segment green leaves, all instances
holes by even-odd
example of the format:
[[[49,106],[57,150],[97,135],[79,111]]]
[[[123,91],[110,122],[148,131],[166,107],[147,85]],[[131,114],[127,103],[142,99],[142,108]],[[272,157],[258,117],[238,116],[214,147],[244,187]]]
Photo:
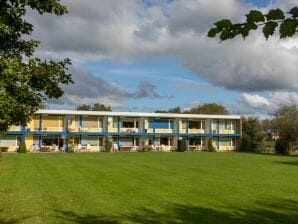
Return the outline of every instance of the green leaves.
[[[264,16],[268,19],[266,20],[281,20],[285,18],[284,14],[282,10],[278,8],[279,9],[272,10],[271,9],[267,15]]]
[[[250,31],[255,30],[261,26],[263,27],[262,31],[267,41],[270,36],[273,36],[278,27],[279,27],[280,38],[293,37],[298,31],[298,7],[293,7],[288,13],[291,17],[286,18],[284,13],[280,8],[275,9],[271,9],[267,14],[263,14],[257,10],[251,10],[246,16],[246,23],[237,23],[233,24],[230,20],[226,19],[220,20],[214,24],[216,27],[210,29],[208,33],[208,37],[213,38],[218,34],[221,41],[232,39],[240,34],[244,39],[249,35]]]
[[[221,30],[217,28],[211,28],[208,33],[207,36],[210,37],[215,37],[217,33],[219,33]]]
[[[298,18],[298,7],[295,7],[291,9],[288,13],[292,15],[293,18]]]
[[[232,26],[232,22],[231,21],[227,19],[222,19],[224,20],[221,20],[215,23],[214,25],[219,29],[223,29],[228,28]]]
[[[42,102],[45,98],[57,98],[63,95],[62,84],[66,85],[72,83],[71,75],[67,71],[70,64],[70,60],[66,59],[62,61],[46,61],[36,58],[32,59],[31,57],[40,42],[29,38],[33,30],[33,25],[25,20],[26,13],[29,8],[33,10],[37,11],[41,14],[46,13],[52,13],[58,15],[66,14],[66,7],[60,3],[60,0],[6,0],[0,2],[0,133],[6,131],[9,125],[24,125],[39,107]],[[24,56],[28,57],[24,60]],[[22,62],[26,60],[26,63]]]
[[[263,28],[263,33],[266,39],[267,41],[270,35],[271,37],[274,33],[277,26],[278,28],[278,24],[279,23],[270,21],[268,22],[267,22]]]
[[[280,38],[284,38],[293,36],[297,31],[298,23],[298,21],[293,19],[287,19],[283,21],[280,26]]]
[[[264,16],[263,15],[260,11],[256,10],[252,10],[249,12],[250,13],[246,15],[246,19],[247,23],[251,23],[264,22],[265,20]]]

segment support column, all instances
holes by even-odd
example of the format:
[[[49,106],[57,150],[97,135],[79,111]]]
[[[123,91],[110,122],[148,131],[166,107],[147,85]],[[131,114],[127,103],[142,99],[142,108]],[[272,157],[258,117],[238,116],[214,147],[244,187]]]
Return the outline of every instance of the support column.
[[[117,140],[118,151],[120,151],[120,135],[119,137],[118,135]]]
[[[145,131],[145,118],[143,117],[141,117],[142,127],[140,124],[139,127],[141,126],[142,128],[141,130],[140,128],[141,134],[141,141],[143,148],[142,150],[144,150],[145,140],[145,134],[146,136]]]
[[[39,114],[39,132],[43,131],[42,130],[42,129],[43,123],[42,125],[43,118],[42,114]],[[39,136],[39,143],[38,141],[39,149],[41,149],[42,143],[41,133],[40,132],[38,138]]]
[[[39,131],[42,131],[42,114],[39,114]]]
[[[68,122],[68,117],[69,117],[67,113],[65,116],[65,152],[68,152],[68,145],[69,137]]]
[[[186,134],[188,134],[189,130],[188,131],[189,127],[189,119],[186,119]]]
[[[209,127],[210,125],[209,130],[209,137],[212,137],[213,133],[212,126],[212,119],[210,119],[210,122]]]
[[[120,117],[118,115],[117,122],[117,130],[119,136],[120,133]]]
[[[108,116],[105,116],[105,125],[104,129],[106,133],[107,136],[108,134],[108,124],[109,126]]]

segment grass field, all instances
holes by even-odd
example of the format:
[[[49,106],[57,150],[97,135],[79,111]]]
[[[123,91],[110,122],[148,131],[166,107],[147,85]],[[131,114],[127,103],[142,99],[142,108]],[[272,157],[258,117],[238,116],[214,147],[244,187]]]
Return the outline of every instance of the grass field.
[[[70,154],[4,154],[3,159],[0,163],[0,223],[10,224],[15,223],[141,223],[147,224],[156,223],[289,223],[298,223],[298,157],[293,157],[237,153],[108,153]]]

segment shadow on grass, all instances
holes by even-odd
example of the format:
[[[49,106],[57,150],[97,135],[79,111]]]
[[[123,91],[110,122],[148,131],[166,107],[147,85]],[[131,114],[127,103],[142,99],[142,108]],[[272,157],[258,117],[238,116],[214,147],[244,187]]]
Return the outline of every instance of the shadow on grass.
[[[107,224],[132,223],[152,224],[155,223],[159,224],[182,223],[188,224],[195,223],[227,223],[231,224],[248,223],[246,224],[253,223],[272,224],[283,223],[296,224],[298,219],[298,202],[291,200],[284,200],[269,204],[257,204],[258,208],[246,210],[242,208],[234,208],[228,211],[230,212],[215,210],[217,209],[200,207],[187,204],[169,204],[158,211],[146,208],[137,209],[133,214],[121,214],[112,216],[106,215],[94,215],[96,214],[83,215],[70,211],[56,211],[58,220],[62,223],[65,222],[77,223]]]
[[[275,163],[289,165],[294,165],[298,166],[298,160],[296,161],[275,161]]]
[[[2,208],[1,210],[0,208],[0,224],[15,224],[22,223],[27,219],[31,217],[27,216],[25,217],[12,219],[10,218],[6,218],[7,216]]]

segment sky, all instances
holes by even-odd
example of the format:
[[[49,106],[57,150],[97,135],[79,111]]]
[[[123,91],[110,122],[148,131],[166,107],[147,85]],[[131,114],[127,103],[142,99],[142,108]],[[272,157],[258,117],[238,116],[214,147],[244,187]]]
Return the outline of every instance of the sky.
[[[277,35],[266,41],[260,31],[254,32],[245,40],[238,38],[220,43],[218,39],[211,39],[206,37],[209,28],[219,19],[228,18],[235,22],[244,21],[244,15],[251,9],[258,9],[265,12],[272,8],[282,8],[286,11],[298,4],[298,0],[120,0],[61,0],[68,8],[68,14],[62,16],[42,15],[30,11],[26,18],[34,25],[33,37],[41,41],[36,56],[58,60],[68,57],[73,61],[70,71],[76,84],[64,86],[65,95],[58,100],[49,100],[47,104],[49,108],[72,109],[81,104],[103,103],[112,106],[114,111],[131,111],[152,112],[158,109],[163,110],[178,106],[187,109],[205,103],[218,103],[226,106],[232,114],[254,115],[264,117],[272,115],[279,105],[298,103],[298,37],[280,40]]]

